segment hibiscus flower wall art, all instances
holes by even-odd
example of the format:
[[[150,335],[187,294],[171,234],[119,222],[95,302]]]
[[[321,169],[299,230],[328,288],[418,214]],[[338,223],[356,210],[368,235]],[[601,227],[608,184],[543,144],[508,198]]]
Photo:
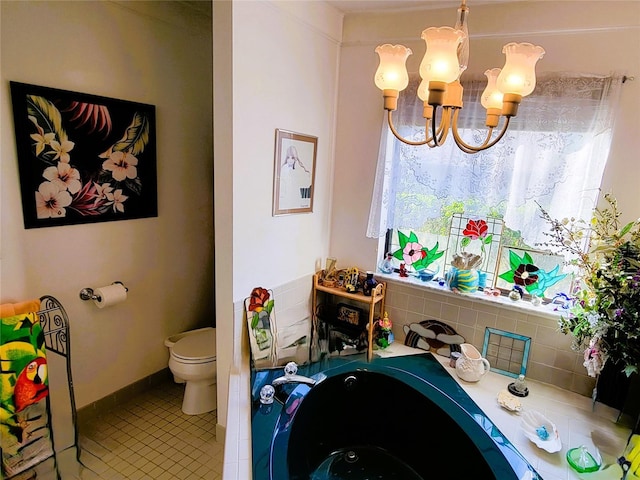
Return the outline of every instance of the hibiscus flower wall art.
[[[155,107],[151,105],[15,82],[10,82],[15,128],[24,222],[25,228],[33,228],[153,217],[157,216],[157,185],[155,119]]]

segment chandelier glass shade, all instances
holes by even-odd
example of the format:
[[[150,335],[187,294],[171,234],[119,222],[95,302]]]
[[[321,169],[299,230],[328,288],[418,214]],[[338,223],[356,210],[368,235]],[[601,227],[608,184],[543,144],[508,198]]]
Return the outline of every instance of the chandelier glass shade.
[[[426,145],[433,148],[444,144],[450,132],[459,148],[466,153],[475,153],[489,148],[499,142],[508,129],[510,119],[515,116],[523,97],[534,91],[536,83],[535,66],[545,53],[544,48],[528,43],[508,43],[502,50],[506,57],[504,68],[486,69],[487,85],[481,97],[481,102],[486,111],[487,134],[483,143],[475,146],[465,143],[458,133],[458,115],[463,106],[463,88],[460,82],[460,77],[467,67],[469,52],[469,38],[467,24],[468,9],[464,0],[458,11],[458,17],[455,27],[430,27],[424,30],[421,37],[426,43],[426,52],[420,64],[419,71],[422,80],[418,88],[417,94],[424,104],[423,115],[426,121],[424,140],[414,141],[403,138],[394,127],[392,113],[397,107],[399,92],[407,87],[409,79],[405,62],[413,51],[402,45],[383,44],[376,48],[380,62],[374,77],[375,85],[383,91],[384,104],[390,129],[399,140],[408,145]],[[500,124],[500,117],[504,117],[501,129],[495,134],[496,127]]]

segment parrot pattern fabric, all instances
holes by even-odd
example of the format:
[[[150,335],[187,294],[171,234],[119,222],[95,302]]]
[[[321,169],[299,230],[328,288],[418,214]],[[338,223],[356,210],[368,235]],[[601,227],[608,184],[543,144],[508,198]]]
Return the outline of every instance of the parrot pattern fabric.
[[[0,319],[0,445],[2,452],[2,478],[9,478],[32,467],[53,455],[49,411],[47,406],[49,390],[44,335],[36,312],[32,312]]]

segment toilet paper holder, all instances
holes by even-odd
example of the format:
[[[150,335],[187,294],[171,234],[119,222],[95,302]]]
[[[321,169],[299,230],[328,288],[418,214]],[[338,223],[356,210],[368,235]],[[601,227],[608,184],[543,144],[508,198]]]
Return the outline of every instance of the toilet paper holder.
[[[79,297],[84,301],[92,300],[96,301],[101,301],[101,297],[99,295],[95,295],[93,290],[94,289],[86,287],[88,288],[83,288],[80,292]],[[128,293],[128,288],[121,282],[120,281],[116,281],[111,284],[114,285],[118,284],[123,286]]]

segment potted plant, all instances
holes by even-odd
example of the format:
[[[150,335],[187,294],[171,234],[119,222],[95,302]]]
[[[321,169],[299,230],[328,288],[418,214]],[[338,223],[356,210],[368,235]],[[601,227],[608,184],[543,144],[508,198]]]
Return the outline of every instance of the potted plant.
[[[549,240],[541,245],[566,254],[569,263],[577,267],[579,284],[567,314],[558,321],[561,332],[573,336],[573,349],[584,352],[584,364],[590,376],[597,377],[608,362],[615,367],[614,373],[624,372],[625,377],[640,376],[640,219],[622,225],[616,199],[610,194],[604,194],[604,208],[596,208],[590,223],[574,219],[555,220],[541,207],[542,216],[550,226],[550,231],[545,233]]]

